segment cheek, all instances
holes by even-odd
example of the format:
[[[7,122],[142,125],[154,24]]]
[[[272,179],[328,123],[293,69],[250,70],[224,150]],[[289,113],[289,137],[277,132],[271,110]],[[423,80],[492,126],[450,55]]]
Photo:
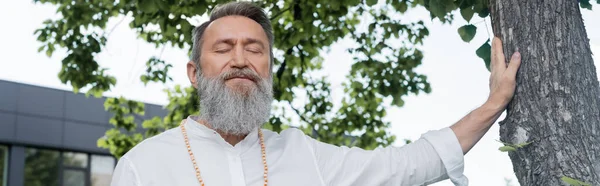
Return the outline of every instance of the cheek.
[[[208,54],[206,55],[201,57],[201,62],[200,64],[202,72],[206,77],[213,77],[218,76],[223,68],[227,65],[227,61],[230,61],[224,56],[216,56],[212,54]]]
[[[262,76],[264,77],[268,77],[270,68],[269,67],[270,63],[270,59],[269,55],[263,55],[259,56],[253,57],[255,59],[251,60],[253,64],[253,65],[256,69],[257,73]]]

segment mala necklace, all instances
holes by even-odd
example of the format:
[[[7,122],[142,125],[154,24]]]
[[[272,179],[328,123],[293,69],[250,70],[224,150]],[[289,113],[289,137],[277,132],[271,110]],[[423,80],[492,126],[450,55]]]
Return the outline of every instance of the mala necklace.
[[[185,119],[181,122],[180,126],[184,139],[185,143],[196,173],[196,177],[198,180],[201,186],[205,186],[204,183],[203,179],[201,178],[200,171],[190,146],[186,130],[184,125],[185,121]],[[267,186],[268,180],[267,176],[268,172],[268,169],[266,159],[266,154],[263,135],[262,130],[259,129],[258,132],[261,148],[262,157],[264,168],[264,172],[263,176],[264,180],[264,186]]]

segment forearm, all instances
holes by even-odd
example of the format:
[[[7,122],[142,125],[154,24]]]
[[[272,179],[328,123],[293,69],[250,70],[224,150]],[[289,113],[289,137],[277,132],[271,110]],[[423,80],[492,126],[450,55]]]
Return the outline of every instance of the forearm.
[[[502,113],[505,107],[503,104],[495,104],[491,102],[486,102],[485,104],[478,108],[474,110],[459,121],[455,124],[450,127],[455,134],[460,144],[464,154],[466,154],[483,136],[489,129]]]

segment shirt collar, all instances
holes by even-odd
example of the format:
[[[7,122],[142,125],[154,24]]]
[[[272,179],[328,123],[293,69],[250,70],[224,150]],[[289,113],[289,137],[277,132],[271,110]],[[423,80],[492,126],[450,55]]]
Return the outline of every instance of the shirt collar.
[[[188,131],[188,136],[197,136],[202,138],[207,139],[213,140],[221,145],[226,148],[234,150],[240,154],[245,152],[252,147],[259,146],[258,135],[258,128],[254,130],[249,134],[241,141],[234,146],[226,142],[216,131],[205,126],[205,125],[198,122],[197,121],[198,118],[195,116],[188,116],[185,122],[185,126]]]

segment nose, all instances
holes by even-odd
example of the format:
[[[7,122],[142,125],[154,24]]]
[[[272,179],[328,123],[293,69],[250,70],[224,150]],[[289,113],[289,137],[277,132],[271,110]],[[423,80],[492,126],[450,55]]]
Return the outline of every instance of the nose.
[[[244,48],[241,46],[236,46],[235,51],[236,52],[233,52],[232,60],[230,63],[230,64],[232,68],[243,68],[247,67],[248,63],[247,59],[245,55]]]

